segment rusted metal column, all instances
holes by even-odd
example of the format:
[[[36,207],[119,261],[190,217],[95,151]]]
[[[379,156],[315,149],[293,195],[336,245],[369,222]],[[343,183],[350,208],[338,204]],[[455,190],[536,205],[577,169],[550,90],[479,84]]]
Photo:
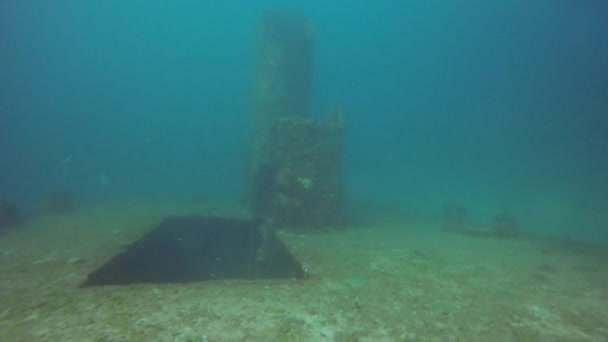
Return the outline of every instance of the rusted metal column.
[[[256,66],[256,79],[254,119],[254,128],[257,135],[267,135],[266,131],[280,118],[289,117],[299,117],[304,118],[309,116],[310,103],[312,90],[314,37],[312,27],[308,19],[295,13],[282,11],[268,11],[263,15],[259,30]]]
[[[327,122],[316,122],[310,119],[310,103],[312,91],[314,38],[311,25],[305,17],[289,12],[271,11],[264,14],[259,31],[256,67],[255,102],[249,157],[248,179],[249,201],[253,214],[274,226],[291,227],[314,226],[333,223],[339,211],[338,204],[341,197],[340,176],[340,165],[342,121],[341,112],[336,111]]]

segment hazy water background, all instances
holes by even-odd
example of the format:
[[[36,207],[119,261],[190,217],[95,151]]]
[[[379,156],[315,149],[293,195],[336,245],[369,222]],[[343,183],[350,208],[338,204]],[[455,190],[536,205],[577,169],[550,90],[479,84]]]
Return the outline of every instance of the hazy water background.
[[[505,5],[486,1],[175,1],[28,1],[6,0],[0,1],[0,195],[30,209],[43,192],[67,189],[89,202],[132,196],[237,199],[241,190],[242,152],[251,113],[255,32],[261,12],[269,8],[293,8],[311,17],[316,33],[315,116],[321,116],[339,104],[344,110],[347,122],[345,177],[348,193],[379,205],[436,216],[446,202],[464,204],[475,220],[487,221],[500,210],[511,210],[529,231],[608,240],[608,5],[607,1],[569,0],[508,1]]]

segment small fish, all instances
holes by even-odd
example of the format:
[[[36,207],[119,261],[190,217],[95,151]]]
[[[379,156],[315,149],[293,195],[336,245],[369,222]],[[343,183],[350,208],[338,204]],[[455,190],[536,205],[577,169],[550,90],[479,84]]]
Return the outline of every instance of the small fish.
[[[70,162],[71,162],[72,158],[71,154],[70,156],[68,156],[60,161],[60,164],[66,164]]]
[[[106,187],[110,185],[110,181],[108,177],[105,172],[103,172],[103,171],[99,173],[98,178],[99,181],[102,186]]]
[[[56,179],[60,182],[65,182],[69,178],[71,162],[72,161],[72,157],[73,156],[69,155],[68,156],[58,161],[55,167]]]

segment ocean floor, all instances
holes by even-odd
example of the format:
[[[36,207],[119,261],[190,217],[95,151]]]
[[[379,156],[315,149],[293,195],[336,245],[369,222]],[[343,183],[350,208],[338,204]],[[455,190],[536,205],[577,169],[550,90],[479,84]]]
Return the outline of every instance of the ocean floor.
[[[165,204],[132,201],[87,208],[70,215],[37,217],[0,236],[0,341],[487,341],[608,341],[608,252],[605,248],[584,246],[573,242],[527,238],[506,240],[462,236],[441,231],[436,223],[403,218],[396,218],[333,232],[309,234],[280,233],[280,237],[308,271],[309,278],[302,280],[213,281],[178,284],[147,284],[80,288],[87,274],[147,232],[167,215],[210,214],[233,217],[246,215],[228,206]]]

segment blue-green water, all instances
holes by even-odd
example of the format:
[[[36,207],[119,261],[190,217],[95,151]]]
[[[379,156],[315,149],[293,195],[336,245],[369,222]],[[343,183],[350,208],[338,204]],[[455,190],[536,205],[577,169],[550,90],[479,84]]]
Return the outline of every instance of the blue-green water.
[[[243,153],[251,113],[256,30],[261,12],[269,8],[289,8],[307,15],[314,24],[316,44],[313,112],[320,117],[336,106],[343,107],[347,124],[344,163],[345,188],[350,197],[405,211],[437,216],[446,202],[466,206],[474,220],[485,221],[504,209],[513,212],[528,231],[608,240],[608,171],[608,2],[585,0],[510,1],[506,4],[484,1],[161,1],[4,1],[0,2],[0,196],[29,209],[43,193],[59,189],[72,191],[85,201],[103,201],[131,196],[179,198],[184,197],[237,200],[242,192]]]

